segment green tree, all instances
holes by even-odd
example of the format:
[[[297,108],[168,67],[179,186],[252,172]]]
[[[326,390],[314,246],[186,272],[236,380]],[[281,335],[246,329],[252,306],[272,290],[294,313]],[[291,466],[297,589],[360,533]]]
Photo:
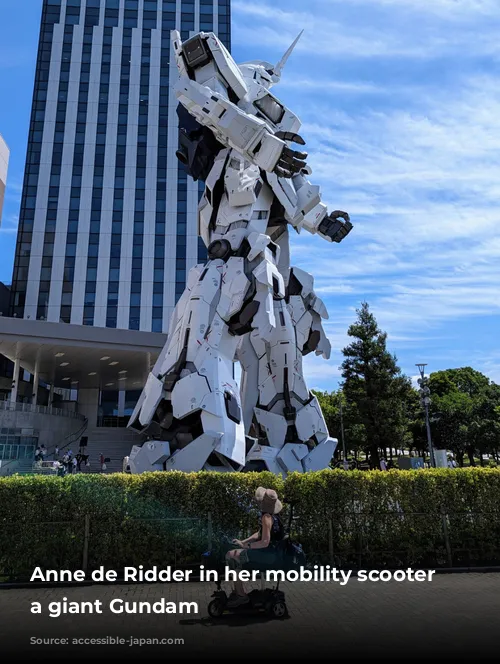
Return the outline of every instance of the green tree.
[[[340,440],[340,416],[338,399],[339,401],[339,392],[333,391],[332,392],[315,390],[313,392],[317,398],[323,413],[330,437],[331,436]]]
[[[353,453],[356,460],[360,451],[366,449],[366,435],[364,427],[360,420],[359,413],[355,404],[347,400],[343,391],[340,389],[336,391],[329,392],[325,391],[314,391],[324,415],[328,430],[330,435],[339,441],[335,454],[335,459],[339,459],[342,451],[342,439],[340,409],[340,402],[342,399],[342,415],[347,454]]]
[[[464,367],[434,372],[430,377],[431,401],[431,412],[433,416],[433,437],[436,447],[453,450],[461,466],[467,454],[470,464],[475,466],[475,454],[479,453],[483,465],[483,454],[494,454],[498,460],[498,452],[500,445],[500,415],[498,407],[500,402],[500,386],[493,383],[482,373],[470,367]]]
[[[379,329],[376,319],[370,311],[368,305],[365,301],[357,312],[357,320],[349,327],[348,335],[355,340],[342,350],[345,359],[342,364],[343,390],[348,403],[353,404],[358,412],[359,422],[363,425],[366,438],[365,448],[370,458],[370,463],[373,468],[379,468],[380,460],[379,450],[405,445],[408,441],[409,423],[408,400],[412,389],[410,380],[402,374],[397,364],[397,358],[386,349],[387,334]]]
[[[432,373],[430,377],[430,386],[433,394],[440,396],[456,391],[467,395],[472,398],[484,393],[490,385],[490,381],[487,376],[476,370],[470,367],[449,369]]]
[[[473,415],[474,407],[473,400],[466,394],[453,389],[447,393],[437,396],[431,395],[432,402],[431,411],[433,423],[431,428],[434,447],[438,449],[445,449],[453,451],[460,465],[463,465],[464,455],[467,449],[468,441],[468,427]],[[471,458],[471,465],[474,465],[473,452]]]

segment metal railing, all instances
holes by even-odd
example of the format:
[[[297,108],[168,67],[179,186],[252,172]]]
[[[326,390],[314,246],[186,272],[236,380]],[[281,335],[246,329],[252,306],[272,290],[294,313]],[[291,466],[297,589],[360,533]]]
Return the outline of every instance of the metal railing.
[[[104,428],[126,428],[130,420],[130,416],[99,416],[97,420],[97,426]]]
[[[179,569],[189,569],[200,563],[202,555],[211,545],[210,519],[176,517],[156,518],[138,518],[124,514],[114,520],[84,514],[73,520],[29,522],[9,522],[0,520],[0,582],[24,581],[29,579],[34,569],[42,562],[45,569],[82,569],[89,572],[102,566],[106,569],[114,569],[119,573],[125,567],[142,565],[163,567],[170,565]],[[135,546],[140,537],[140,547]]]
[[[53,466],[55,462],[51,461],[44,461],[40,462],[35,462],[31,470],[18,473],[20,474],[38,474],[53,475],[57,475],[58,471],[57,467]]]
[[[249,515],[247,523],[229,527],[213,521],[210,513],[198,518],[177,517],[149,518],[134,515],[133,510],[112,515],[80,514],[71,521],[28,522],[0,519],[0,577],[11,580],[24,579],[43,559],[46,569],[94,569],[102,564],[108,570],[144,564],[161,566],[170,565],[180,568],[196,567],[201,562],[203,551],[218,549],[223,537],[229,535],[244,538],[255,529],[255,517]],[[309,564],[329,564],[341,569],[390,569],[417,568],[444,569],[500,566],[500,513],[480,513],[476,512],[448,513],[444,511],[436,513],[406,513],[397,511],[385,513],[346,513],[319,520],[316,515],[298,517],[293,523],[292,538],[303,546]]]
[[[480,567],[500,566],[500,513],[468,511],[460,512],[448,512],[444,507],[438,512],[408,512],[396,510],[385,512],[345,512],[326,517],[323,528],[318,528],[317,519],[297,518],[294,524],[295,537],[303,544],[310,562],[350,568],[397,568],[407,566],[416,566],[437,568]]]
[[[51,406],[47,406],[24,403],[14,403],[10,401],[0,401],[0,411],[22,412],[29,413],[53,415],[63,417],[73,418],[74,419],[85,420],[85,416],[77,412],[58,408]]]
[[[68,435],[60,441],[57,445],[59,449],[59,455],[67,448],[81,438],[86,431],[88,427],[88,419],[85,417],[83,417],[83,423],[79,430]],[[56,444],[53,448],[55,449]]]

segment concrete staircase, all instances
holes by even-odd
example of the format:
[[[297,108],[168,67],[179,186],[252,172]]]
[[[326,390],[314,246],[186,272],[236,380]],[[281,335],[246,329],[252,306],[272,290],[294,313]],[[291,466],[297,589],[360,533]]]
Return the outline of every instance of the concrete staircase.
[[[106,469],[104,473],[122,472],[123,466],[123,458],[129,455],[133,446],[142,444],[144,438],[137,433],[129,429],[124,428],[99,427],[87,431],[86,434],[88,436],[87,453],[89,455],[90,467],[82,467],[82,472],[101,473],[100,458],[101,452],[105,458],[111,459],[106,464]],[[74,453],[78,453],[78,448],[75,446]]]

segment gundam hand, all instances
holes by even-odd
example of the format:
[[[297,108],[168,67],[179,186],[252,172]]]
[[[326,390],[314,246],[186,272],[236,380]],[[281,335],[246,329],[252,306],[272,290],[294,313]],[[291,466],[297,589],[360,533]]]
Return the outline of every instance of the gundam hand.
[[[342,211],[334,211],[324,218],[318,227],[318,232],[327,239],[332,242],[340,243],[349,233],[352,230],[353,226],[347,213]]]
[[[302,171],[306,166],[307,153],[293,150],[286,145],[286,142],[278,161],[274,169],[274,173],[281,177],[288,178],[292,178]],[[283,141],[287,141],[294,142],[300,145],[305,145],[304,139],[298,135],[291,132],[286,132],[280,131],[275,134],[275,137]]]

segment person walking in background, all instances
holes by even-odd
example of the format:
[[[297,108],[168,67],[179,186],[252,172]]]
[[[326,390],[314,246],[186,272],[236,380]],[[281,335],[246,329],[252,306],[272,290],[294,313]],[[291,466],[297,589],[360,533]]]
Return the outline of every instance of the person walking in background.
[[[85,455],[86,451],[87,441],[88,443],[88,437],[86,436],[82,436],[80,440],[80,443],[79,452],[81,455]]]
[[[54,460],[57,460],[59,457],[59,447],[56,445],[54,452]]]
[[[105,459],[103,454],[101,452],[100,457],[100,464],[101,470],[102,472],[105,468]]]

